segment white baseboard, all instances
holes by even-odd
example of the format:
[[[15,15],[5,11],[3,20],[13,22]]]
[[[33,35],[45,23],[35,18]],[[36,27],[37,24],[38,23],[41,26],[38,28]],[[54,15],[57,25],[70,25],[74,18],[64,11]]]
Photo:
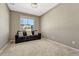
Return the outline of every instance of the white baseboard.
[[[72,49],[79,52],[79,49],[74,48],[70,46],[64,44],[56,41],[54,41],[57,45],[58,44],[62,46],[64,46],[68,48]],[[54,40],[50,39],[52,41]],[[47,37],[47,39],[48,39],[48,38]]]
[[[8,47],[9,43],[8,41],[0,50],[0,56],[4,50]]]

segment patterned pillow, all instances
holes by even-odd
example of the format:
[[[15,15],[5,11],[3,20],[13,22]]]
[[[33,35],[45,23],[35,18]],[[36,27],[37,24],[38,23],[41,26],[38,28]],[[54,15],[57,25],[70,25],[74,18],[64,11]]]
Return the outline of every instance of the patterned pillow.
[[[28,36],[32,35],[32,32],[31,31],[27,31],[27,36]]]
[[[36,31],[35,30],[34,35],[38,35],[38,32]]]
[[[22,37],[23,36],[23,32],[18,32],[19,37]]]

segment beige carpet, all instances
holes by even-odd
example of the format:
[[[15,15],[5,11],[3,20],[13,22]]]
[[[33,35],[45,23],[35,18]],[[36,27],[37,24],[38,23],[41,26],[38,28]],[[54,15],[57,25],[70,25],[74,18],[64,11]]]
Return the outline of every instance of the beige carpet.
[[[10,44],[4,51],[1,55],[4,56],[67,56],[71,55],[71,56],[75,55],[79,55],[79,51],[76,51],[70,48],[68,48],[64,46],[62,46],[56,43],[55,42],[48,39],[42,38],[41,40],[37,40],[26,42],[21,43],[17,44]]]

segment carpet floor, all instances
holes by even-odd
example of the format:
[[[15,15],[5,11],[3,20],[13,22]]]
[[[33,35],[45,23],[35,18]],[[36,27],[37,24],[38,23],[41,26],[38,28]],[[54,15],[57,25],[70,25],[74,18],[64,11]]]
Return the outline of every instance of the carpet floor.
[[[41,40],[37,40],[25,42],[16,44],[9,44],[7,48],[5,49],[1,55],[2,56],[68,56],[79,55],[79,51],[74,50],[70,48],[66,47],[56,43],[55,42],[48,39],[42,38]]]

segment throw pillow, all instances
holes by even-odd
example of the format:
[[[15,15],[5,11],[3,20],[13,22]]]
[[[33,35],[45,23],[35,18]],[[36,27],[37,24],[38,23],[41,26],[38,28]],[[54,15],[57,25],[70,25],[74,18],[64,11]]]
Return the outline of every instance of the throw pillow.
[[[32,35],[32,32],[31,31],[27,31],[27,36],[28,36]]]
[[[38,35],[38,31],[36,30],[35,29],[34,35]]]
[[[18,32],[20,38],[21,37],[23,36],[23,32]]]

